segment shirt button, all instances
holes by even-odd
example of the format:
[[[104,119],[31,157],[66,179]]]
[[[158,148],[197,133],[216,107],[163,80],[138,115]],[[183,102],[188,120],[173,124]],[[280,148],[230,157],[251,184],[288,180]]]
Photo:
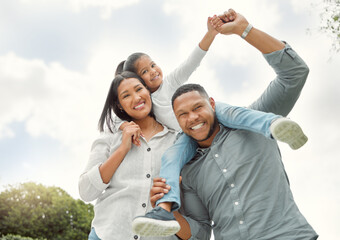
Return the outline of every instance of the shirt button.
[[[221,170],[225,173],[227,172],[227,169],[225,169]]]
[[[148,153],[150,150],[151,152],[151,148],[147,148]]]
[[[145,202],[144,204],[143,202],[142,207],[144,207],[145,209],[146,205]]]
[[[217,154],[215,154],[216,159],[218,157],[220,156]]]
[[[235,202],[235,205],[239,205],[239,202]]]
[[[244,222],[241,220],[239,223],[242,225]]]
[[[236,186],[233,184],[230,185],[232,188]]]
[[[149,174],[147,174],[146,177],[149,178],[152,176]]]
[[[138,239],[138,236],[136,235],[135,234],[134,239]]]

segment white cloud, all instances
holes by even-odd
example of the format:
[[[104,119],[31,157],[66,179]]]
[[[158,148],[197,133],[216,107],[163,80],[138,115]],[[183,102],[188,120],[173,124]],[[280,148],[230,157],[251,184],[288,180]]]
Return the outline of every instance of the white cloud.
[[[78,13],[87,9],[96,8],[100,9],[100,14],[103,19],[108,19],[111,15],[113,11],[122,8],[131,6],[140,2],[140,0],[123,0],[125,1],[117,0],[61,0],[57,1],[50,0],[48,3],[49,6],[65,6],[73,12]],[[47,2],[44,0],[20,0],[21,3],[27,6],[44,6]]]
[[[79,121],[80,113],[85,114],[86,110],[91,108],[91,102],[84,106],[83,99],[91,96],[90,88],[95,90],[96,86],[89,76],[67,70],[57,63],[47,64],[40,60],[28,60],[18,57],[14,53],[10,53],[4,56],[0,56],[0,75],[3,86],[0,91],[2,96],[7,101],[2,101],[0,105],[0,111],[1,121],[0,130],[7,124],[14,121],[28,121],[27,129],[32,135],[37,136],[44,134],[57,139],[62,139],[64,143],[77,142],[78,139],[71,135],[72,132],[80,130],[84,121]]]
[[[105,19],[108,19],[111,15],[113,10],[117,10],[117,9],[130,6],[138,3],[140,1],[138,0],[123,0],[125,1],[117,0],[70,0],[72,1],[68,1],[71,5],[74,11],[78,12],[83,10],[87,8],[93,8],[93,7],[102,9],[101,10],[101,17]]]

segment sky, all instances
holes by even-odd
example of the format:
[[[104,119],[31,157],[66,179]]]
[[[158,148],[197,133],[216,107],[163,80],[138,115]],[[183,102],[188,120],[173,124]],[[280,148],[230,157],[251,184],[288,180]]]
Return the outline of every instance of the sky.
[[[305,146],[295,152],[286,145],[279,143],[294,197],[300,210],[322,239],[333,240],[340,238],[340,206],[340,107],[340,79],[339,75],[340,55],[331,51],[332,38],[318,31],[323,0],[246,0],[242,1],[202,0],[51,0],[0,0],[0,191],[7,186],[29,181],[62,188],[78,200],[78,178],[84,168],[89,156],[91,144],[98,135],[97,125],[107,92],[117,65],[133,52],[146,52],[160,66],[165,74],[179,65],[190,53],[203,37],[207,29],[206,24],[208,16],[221,13],[230,8],[244,15],[253,26],[281,40],[285,40],[305,61],[311,70],[300,98],[289,116],[301,125],[309,140]],[[261,54],[238,36],[218,35],[201,64],[189,81],[203,85],[214,99],[234,105],[247,106],[257,99],[275,75]]]

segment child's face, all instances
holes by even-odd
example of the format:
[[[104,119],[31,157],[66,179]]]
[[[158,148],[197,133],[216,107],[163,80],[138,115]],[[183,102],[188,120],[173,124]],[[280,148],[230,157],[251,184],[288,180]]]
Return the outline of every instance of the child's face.
[[[155,92],[159,87],[161,84],[163,80],[163,75],[162,71],[158,65],[149,58],[151,57],[146,56],[142,56],[136,63],[135,65],[137,72],[138,75],[144,80],[146,84],[149,88],[151,92]]]

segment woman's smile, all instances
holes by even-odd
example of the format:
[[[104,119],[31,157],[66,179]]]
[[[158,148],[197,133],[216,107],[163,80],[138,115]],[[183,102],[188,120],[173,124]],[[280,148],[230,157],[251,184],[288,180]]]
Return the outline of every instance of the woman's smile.
[[[139,110],[142,108],[143,108],[143,107],[145,104],[144,100],[143,102],[139,103],[138,105],[134,107],[134,109]]]
[[[138,79],[134,78],[130,78],[123,80],[120,84],[118,88],[118,94],[119,102],[123,110],[133,119],[142,119],[149,115],[151,110],[152,106],[151,98],[149,90],[145,88],[145,87]]]

